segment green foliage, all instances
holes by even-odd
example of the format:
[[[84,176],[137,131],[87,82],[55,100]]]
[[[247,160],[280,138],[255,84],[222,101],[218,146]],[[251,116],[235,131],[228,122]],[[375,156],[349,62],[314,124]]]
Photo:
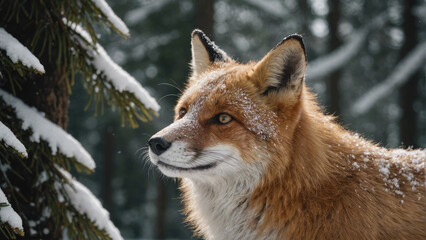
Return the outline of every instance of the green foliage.
[[[3,222],[0,222],[0,233],[5,237],[8,239],[16,239],[16,235],[24,236],[24,232],[21,230],[17,228],[14,228],[7,223]],[[11,206],[5,202],[1,202],[0,205],[0,212],[2,207],[3,208],[6,207]]]
[[[79,214],[77,210],[69,204],[69,200],[67,194],[63,191],[64,184],[69,182],[58,170],[58,167],[69,170],[73,167],[78,171],[90,172],[92,171],[73,158],[69,158],[59,153],[52,154],[51,149],[48,143],[42,140],[40,143],[35,143],[30,140],[32,134],[31,130],[23,131],[21,126],[23,122],[19,120],[11,123],[9,127],[27,148],[29,155],[27,159],[23,158],[14,152],[0,145],[0,163],[2,188],[15,209],[19,214],[23,220],[28,219],[37,219],[37,221],[42,222],[48,218],[54,223],[61,223],[50,226],[49,230],[55,233],[60,232],[65,228],[69,229],[67,232],[69,236],[76,236],[76,239],[83,239],[85,235],[92,236],[94,234],[99,237],[93,237],[88,239],[109,239],[104,230],[99,229],[84,215]],[[0,119],[17,119],[13,109],[0,100]],[[11,239],[10,230],[17,231],[3,224],[3,229],[5,229],[3,236],[8,239]],[[25,189],[16,188],[16,186],[25,186]],[[30,223],[24,222],[24,228]]]
[[[0,79],[6,79],[10,85],[13,93],[15,94],[16,93],[16,89],[21,90],[22,90],[21,81],[26,79],[26,75],[30,74],[33,72],[38,73],[35,69],[31,69],[25,66],[20,63],[15,64],[12,61],[5,53],[4,51],[0,51],[0,61],[2,65],[0,69]],[[20,77],[15,77],[13,76],[17,74]]]
[[[12,228],[8,223],[6,223],[0,222],[0,234],[6,238],[7,239],[16,239],[17,237],[17,235],[22,236],[24,236],[24,234],[21,230]],[[0,208],[5,206],[2,206],[0,203]]]
[[[98,116],[99,111],[103,115],[104,112],[105,100],[111,108],[117,107],[120,109],[122,126],[127,122],[131,127],[136,128],[139,126],[137,120],[144,122],[152,119],[151,115],[157,115],[152,109],[148,109],[137,99],[133,93],[127,92],[121,92],[114,88],[112,84],[107,79],[105,75],[101,74],[93,74],[92,79],[83,83],[84,89],[89,93],[90,97],[84,109],[88,110],[92,104],[94,107],[95,116]],[[91,67],[93,72],[97,71]],[[100,104],[100,110],[98,109]]]
[[[0,23],[11,35],[15,37],[37,57],[46,68],[46,72],[60,71],[60,81],[65,81],[70,94],[78,74],[90,96],[89,105],[93,103],[96,116],[98,112],[98,106],[103,109],[105,98],[109,106],[117,106],[122,113],[123,125],[126,121],[133,127],[139,127],[136,120],[147,121],[156,113],[151,109],[147,109],[132,93],[123,93],[116,90],[107,79],[93,65],[91,61],[90,50],[95,51],[99,38],[94,29],[113,30],[122,36],[127,37],[124,33],[120,32],[96,6],[92,1],[67,1],[63,0],[53,1],[36,1],[30,0],[14,1],[0,0],[0,12],[5,15],[0,19]],[[9,81],[11,89],[21,88],[21,82],[26,80],[29,74],[25,74],[23,65],[11,63],[4,54],[0,54],[2,65],[1,72],[3,81]],[[76,33],[73,23],[81,26],[89,34],[91,41],[87,41]],[[95,91],[95,89],[102,89],[105,91]]]
[[[125,33],[119,31],[101,10],[90,0],[73,1],[69,0],[22,0],[16,1],[0,0],[0,26],[30,50],[38,58],[47,72],[42,74],[19,63],[13,63],[4,50],[0,50],[0,87],[20,98],[29,91],[35,92],[34,97],[39,93],[37,87],[41,80],[54,79],[54,84],[66,84],[68,94],[72,94],[72,87],[79,79],[90,97],[85,109],[93,106],[95,114],[103,113],[105,102],[112,108],[118,108],[121,113],[122,124],[128,123],[131,127],[138,127],[138,121],[149,121],[155,113],[152,109],[148,109],[134,94],[126,91],[121,92],[113,86],[109,80],[93,63],[93,56],[100,38],[95,30],[113,31],[126,38]],[[77,161],[58,152],[53,154],[48,142],[42,140],[34,142],[31,129],[23,130],[21,120],[17,118],[15,110],[0,98],[0,121],[4,123],[26,147],[29,157],[24,158],[14,150],[0,142],[0,186],[11,204],[23,221],[23,227],[26,235],[21,231],[12,228],[6,223],[0,222],[0,239],[31,238],[62,238],[64,231],[70,239],[111,239],[104,229],[100,229],[87,215],[79,213],[72,204],[64,188],[72,185],[66,177],[57,169],[89,173],[93,172]],[[86,39],[75,30],[77,25],[86,31],[90,39]],[[6,206],[0,202],[0,207]]]

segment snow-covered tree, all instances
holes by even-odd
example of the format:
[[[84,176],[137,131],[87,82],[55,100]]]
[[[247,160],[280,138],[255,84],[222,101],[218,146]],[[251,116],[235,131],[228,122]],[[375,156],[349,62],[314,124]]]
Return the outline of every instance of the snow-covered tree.
[[[69,100],[75,80],[81,81],[90,96],[86,109],[93,105],[96,113],[103,110],[105,103],[120,110],[123,124],[127,123],[133,127],[138,127],[138,121],[148,121],[159,109],[159,105],[139,83],[119,66],[112,61],[98,41],[99,36],[94,29],[113,30],[125,38],[129,36],[129,30],[104,0],[89,0],[67,1],[62,0],[20,1],[0,0],[0,239],[26,238],[49,239],[122,239],[119,231],[109,219],[109,214],[91,192],[71,175],[70,170],[91,173],[95,168],[95,162],[79,142],[66,132]]]

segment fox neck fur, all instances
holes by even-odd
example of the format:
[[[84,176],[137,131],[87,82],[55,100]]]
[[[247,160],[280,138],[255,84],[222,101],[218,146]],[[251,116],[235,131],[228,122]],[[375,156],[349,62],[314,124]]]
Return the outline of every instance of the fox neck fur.
[[[194,181],[182,178],[181,189],[183,191],[187,220],[197,226],[198,233],[209,239],[417,239],[417,236],[424,236],[426,205],[424,198],[424,186],[415,186],[408,175],[413,174],[413,179],[420,179],[420,184],[424,184],[424,168],[417,172],[415,159],[421,159],[424,163],[425,151],[413,151],[389,150],[382,148],[343,129],[330,118],[325,116],[318,110],[304,106],[298,123],[294,126],[290,149],[290,154],[281,151],[279,146],[271,156],[278,156],[269,167],[265,168],[263,175],[245,176],[238,178],[222,179],[215,182]],[[402,163],[408,166],[405,170],[391,160],[398,154],[403,157]],[[305,105],[316,106],[308,97]],[[289,159],[289,165],[283,165],[283,158]],[[400,179],[397,188],[392,179]],[[389,175],[382,169],[389,169]],[[310,94],[305,91],[305,97]],[[414,169],[411,173],[410,167]]]
[[[278,156],[269,167],[265,168],[263,175],[245,176],[238,178],[222,179],[215,182],[194,181],[187,179],[181,179],[181,190],[183,191],[187,220],[196,226],[199,234],[209,239],[417,239],[417,236],[424,236],[426,224],[423,222],[426,209],[423,186],[415,186],[408,175],[413,174],[413,179],[420,179],[420,184],[424,183],[424,168],[420,172],[416,170],[416,159],[424,159],[425,155],[424,151],[387,150],[345,130],[339,125],[316,109],[308,106],[315,106],[310,93],[305,92],[305,103],[298,123],[294,126],[290,148],[290,154],[281,151],[279,146],[271,156]],[[406,170],[391,160],[398,154],[403,157],[402,163],[407,165]],[[397,188],[392,179],[402,179]],[[289,159],[290,165],[283,165],[283,158]],[[389,174],[383,173],[384,169],[389,169]],[[415,169],[411,172],[408,167]]]

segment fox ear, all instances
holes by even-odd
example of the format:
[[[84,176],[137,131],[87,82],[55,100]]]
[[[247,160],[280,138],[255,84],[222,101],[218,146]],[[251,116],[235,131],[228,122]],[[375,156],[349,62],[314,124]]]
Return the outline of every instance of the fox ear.
[[[229,58],[226,53],[217,46],[199,29],[195,29],[192,33],[191,46],[192,44],[192,59],[191,63],[193,72],[193,75],[198,75],[205,71],[209,66],[215,62],[222,61],[220,62],[225,62],[229,60]]]
[[[269,96],[270,95],[277,95],[289,97],[299,97],[303,88],[307,63],[303,39],[300,35],[294,34],[285,38],[274,48],[259,62],[256,65],[254,71],[254,77],[255,83],[259,88],[263,95]]]

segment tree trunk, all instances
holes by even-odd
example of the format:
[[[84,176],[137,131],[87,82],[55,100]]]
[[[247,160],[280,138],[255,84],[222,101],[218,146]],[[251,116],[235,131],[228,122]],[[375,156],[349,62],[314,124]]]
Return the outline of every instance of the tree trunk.
[[[22,99],[27,105],[33,106],[45,114],[45,117],[65,130],[67,129],[69,98],[69,93],[67,87],[66,80],[62,79],[65,73],[61,71],[51,74],[53,76],[35,76],[33,80],[25,82],[23,86],[23,91],[17,93],[18,97]]]
[[[115,170],[113,154],[114,150],[114,135],[111,127],[108,127],[105,132],[104,137],[105,135],[104,154],[104,161],[103,176],[102,189],[103,197],[102,195],[103,202],[103,206],[112,214],[114,205],[113,202],[113,192],[112,181],[114,177],[114,168]]]
[[[214,22],[214,0],[195,0],[195,27],[198,28],[204,32],[209,38],[213,39],[214,37],[214,28],[213,30]]]
[[[400,139],[403,145],[417,147],[416,141],[417,133],[417,113],[414,108],[414,104],[418,96],[418,85],[420,77],[418,73],[413,75],[399,90],[400,106],[402,110],[402,115],[400,121]],[[417,38],[418,30],[416,19],[413,13],[416,1],[414,0],[404,0],[403,21],[402,30],[403,28],[405,39],[404,44],[401,50],[399,58],[402,59],[416,46],[418,42]]]
[[[50,69],[45,66],[46,70],[45,76],[34,75],[34,78],[23,83],[22,91],[17,92],[17,96],[25,102],[28,106],[33,106],[45,114],[45,117],[65,130],[67,129],[69,98],[69,94],[65,80],[62,80],[65,73],[61,70],[56,72],[53,70],[49,72]],[[39,220],[42,213],[40,208],[30,206],[24,211],[29,220],[35,222],[40,221],[37,225],[35,229],[38,235],[31,235],[31,238],[38,239],[62,239],[63,228],[60,226],[50,218],[46,218],[41,221]],[[34,172],[24,178],[23,182],[16,179],[16,185],[30,202],[36,202],[40,199],[34,197],[38,194],[33,192],[37,189],[32,187],[37,178]],[[28,239],[30,231],[28,228],[29,226],[24,226],[25,233],[28,234],[22,239]],[[33,156],[31,154],[28,159],[29,162],[38,160],[32,160]],[[49,228],[49,231],[44,230]]]
[[[300,21],[301,31],[304,38],[311,39],[309,25],[310,7],[307,1],[308,0],[299,0],[298,3],[299,8],[300,12],[301,19]]]
[[[157,202],[156,206],[157,210],[157,217],[156,221],[155,238],[158,239],[165,239],[166,237],[166,224],[167,202],[167,187],[164,181],[160,180],[158,181],[157,190]]]
[[[36,74],[29,75],[26,81],[21,81],[21,88],[16,90],[16,96],[26,103],[27,105],[35,107],[39,111],[43,113],[46,118],[66,131],[68,118],[69,97],[70,95],[65,78],[65,67],[58,69],[54,61],[50,61],[47,53],[38,57],[43,64],[46,72],[42,75]],[[36,239],[62,239],[63,231],[63,227],[50,218],[45,218],[41,221],[42,209],[38,206],[22,205],[22,210],[25,214],[24,229],[26,236],[18,239],[29,239],[30,237]],[[27,202],[37,203],[41,200],[37,198],[38,193],[34,185],[38,178],[37,172],[40,172],[44,169],[34,169],[35,166],[29,164],[42,160],[38,159],[33,159],[34,155],[30,154],[27,160],[32,172],[21,171],[20,173],[24,178],[17,178],[13,180]],[[28,29],[24,30],[11,27],[5,30],[24,44],[30,45],[28,42],[32,33]],[[26,226],[27,222],[37,222],[37,226]],[[3,88],[12,93],[11,86],[7,85]],[[37,234],[30,235],[30,228],[35,230]],[[56,56],[52,50],[51,59],[56,59]]]
[[[45,68],[45,74],[33,74],[29,75],[27,81],[21,82],[22,88],[16,92],[17,97],[23,100],[28,106],[33,106],[45,114],[45,117],[65,130],[67,129],[69,99],[70,93],[67,86],[66,73],[65,66],[58,68],[54,60],[51,59],[57,59],[57,51],[52,51],[50,58],[47,51],[44,51],[42,56],[37,56],[38,58]],[[24,30],[18,28],[12,27],[7,28],[6,31],[16,38],[22,43],[31,49],[31,47],[35,49],[42,49],[43,46],[31,46],[31,40],[35,33],[35,29],[39,27],[36,23],[35,25],[30,25]],[[46,38],[44,31],[39,38]],[[57,43],[53,42],[52,44],[52,48],[57,47]],[[12,92],[9,86],[5,86],[7,91]]]
[[[329,13],[327,18],[328,22],[329,30],[329,50],[330,52],[336,49],[341,45],[341,41],[338,35],[338,29],[340,18],[340,0],[329,0]],[[341,75],[341,70],[333,71],[329,76],[328,83],[328,88],[327,86],[329,96],[328,103],[328,112],[333,114],[337,116],[341,116],[340,92],[339,84]]]

